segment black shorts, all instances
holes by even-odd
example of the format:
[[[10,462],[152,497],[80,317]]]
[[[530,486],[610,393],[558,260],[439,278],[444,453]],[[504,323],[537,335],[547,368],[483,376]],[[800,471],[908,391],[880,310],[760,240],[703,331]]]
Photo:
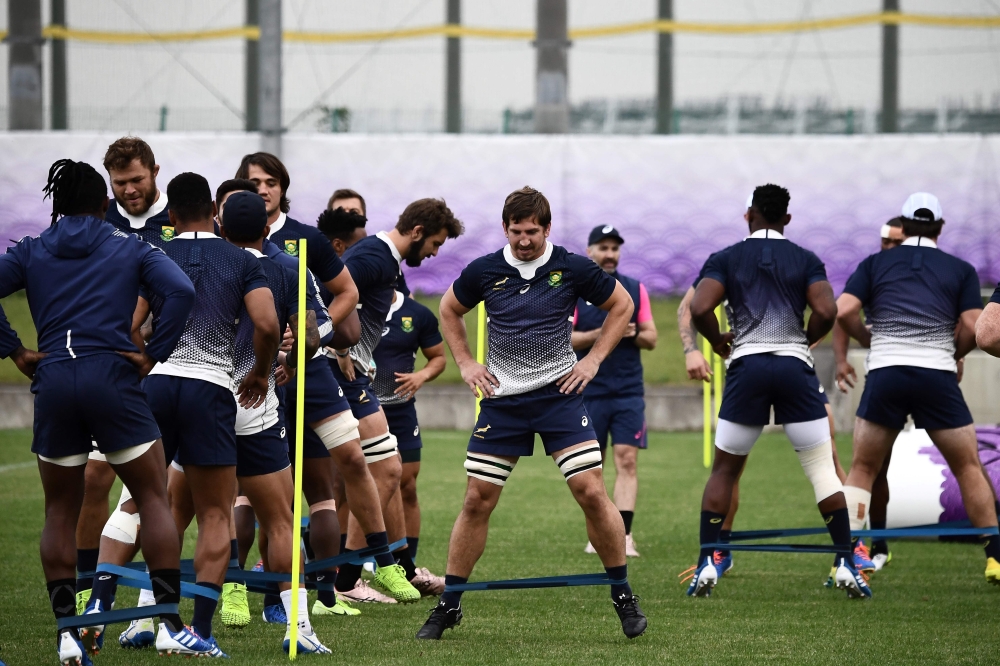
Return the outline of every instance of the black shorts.
[[[289,465],[288,445],[285,439],[286,429],[280,421],[269,428],[257,433],[249,435],[240,435],[236,436],[237,452],[237,476],[244,477],[270,474],[286,469]]]
[[[769,353],[745,355],[733,361],[728,368],[719,418],[738,424],[754,426],[769,424],[770,412],[773,405],[776,424],[807,422],[828,417],[815,370],[802,360],[792,356],[781,356]]]
[[[304,406],[306,423],[313,423],[350,410],[350,406],[341,387],[336,380],[326,357],[320,356],[306,362],[306,398]],[[287,437],[289,457],[294,459],[294,451],[296,430],[295,407],[296,393],[294,380],[285,386],[285,422],[287,426]],[[330,457],[329,453],[319,436],[308,426],[303,432],[303,459]]]
[[[645,449],[648,445],[646,423],[644,414],[645,404],[642,396],[613,397],[585,398],[585,403],[591,418],[598,442],[603,450],[607,446],[609,434],[613,445],[623,444]]]
[[[336,359],[329,359],[329,363],[336,379],[343,391],[354,417],[359,421],[366,417],[379,412],[380,403],[370,383],[369,376],[358,373],[353,381],[349,381],[342,373]]]
[[[904,427],[908,415],[912,415],[917,428],[930,430],[959,428],[972,424],[973,419],[959,387],[956,372],[908,366],[889,366],[873,370],[868,373],[857,413],[858,417],[885,427],[900,430]]]
[[[387,405],[383,403],[382,408],[385,415],[390,433],[396,437],[399,451],[418,450],[423,446],[414,401],[410,400],[404,403]]]
[[[150,375],[144,381],[147,400],[161,431],[166,459],[171,461],[175,458],[180,465],[213,466],[234,466],[238,463],[235,429],[237,403],[232,391],[209,381],[169,375]]]

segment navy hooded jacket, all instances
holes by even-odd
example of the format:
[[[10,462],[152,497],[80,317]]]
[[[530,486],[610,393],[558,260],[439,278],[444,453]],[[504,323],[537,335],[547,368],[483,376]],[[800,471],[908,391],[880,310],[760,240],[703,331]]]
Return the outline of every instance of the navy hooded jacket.
[[[131,235],[117,230],[109,223],[91,216],[66,216],[36,237],[25,237],[0,257],[0,299],[24,288],[38,336],[38,351],[48,354],[38,365],[95,354],[137,350],[131,336],[133,314],[137,304],[140,284],[165,300],[159,324],[145,351],[158,362],[165,361],[173,351],[182,333],[195,296],[193,284],[180,268],[160,250]],[[0,309],[0,355],[6,357],[21,344]]]

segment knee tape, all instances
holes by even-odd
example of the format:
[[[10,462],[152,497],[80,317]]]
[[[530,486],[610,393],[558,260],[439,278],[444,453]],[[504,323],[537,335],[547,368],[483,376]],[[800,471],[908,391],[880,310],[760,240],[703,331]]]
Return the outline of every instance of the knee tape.
[[[135,544],[140,521],[138,513],[134,514],[125,513],[120,508],[113,512],[102,530],[102,536],[127,544]]]
[[[397,453],[397,441],[394,435],[388,432],[384,434],[370,439],[361,440],[360,444],[367,463],[370,464],[389,458]]]
[[[715,440],[715,447],[727,453],[739,456],[747,456],[753,447],[763,430],[763,426],[755,426],[739,424],[719,418]]]
[[[184,469],[182,465],[175,460],[172,460],[169,466],[179,472],[184,473]]]
[[[806,422],[786,423],[783,427],[786,435],[797,452],[805,451],[821,446],[830,440],[829,421],[825,418]]]
[[[867,513],[871,503],[871,492],[866,491],[861,488],[853,486],[843,486],[852,531],[863,529],[867,517]]]
[[[154,441],[105,454],[107,462],[113,465],[119,465],[127,463],[141,456],[153,446]]]
[[[238,495],[234,503],[234,508],[245,506],[253,508],[248,498],[243,495]]]
[[[309,506],[309,514],[311,516],[320,511],[328,510],[336,512],[337,508],[336,501],[331,499],[314,503]]]
[[[497,457],[478,453],[468,452],[464,466],[469,476],[503,487],[511,474],[516,463]]]
[[[120,498],[116,506],[116,511],[120,511],[124,503],[133,498],[130,493],[130,492],[126,486],[122,484],[122,489],[121,493]]]
[[[824,443],[806,450],[796,451],[803,469],[814,488],[816,502],[818,503],[838,492],[843,491],[843,487],[837,475],[832,456],[832,445],[827,431],[827,438]]]
[[[598,469],[602,467],[602,459],[600,447],[596,444],[584,447],[565,453],[556,459],[556,463],[566,480],[568,480],[577,474],[592,469]]]
[[[358,422],[349,411],[347,411],[317,426],[314,431],[328,450],[335,448],[351,440],[359,439]]]

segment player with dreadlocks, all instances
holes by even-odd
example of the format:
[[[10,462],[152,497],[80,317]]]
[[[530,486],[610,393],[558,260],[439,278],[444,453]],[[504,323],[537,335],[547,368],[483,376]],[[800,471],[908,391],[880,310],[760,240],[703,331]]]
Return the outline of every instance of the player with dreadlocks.
[[[92,439],[130,490],[147,527],[142,543],[157,603],[178,604],[180,583],[180,549],[167,502],[164,455],[159,430],[138,384],[157,361],[167,359],[177,344],[194,301],[194,285],[164,253],[103,221],[109,202],[105,182],[91,165],[61,159],[52,166],[44,192],[53,199],[52,225],[37,237],[25,237],[0,258],[0,298],[25,288],[38,336],[38,352],[24,348],[0,311],[0,356],[13,358],[19,370],[34,381],[34,444],[47,509],[40,548],[52,608],[57,620],[75,615],[75,531],[84,492],[84,472]],[[161,615],[156,647],[162,653],[206,654],[211,648],[186,628],[178,614]],[[164,301],[160,324],[143,352],[132,340],[131,323],[141,284]],[[76,630],[63,630],[57,636],[59,663],[80,665],[91,663]]]

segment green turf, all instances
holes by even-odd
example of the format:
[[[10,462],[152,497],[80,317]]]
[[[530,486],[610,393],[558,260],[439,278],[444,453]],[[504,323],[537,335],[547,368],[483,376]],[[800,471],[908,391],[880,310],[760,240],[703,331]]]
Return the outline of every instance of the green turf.
[[[1000,591],[984,584],[982,551],[977,546],[906,541],[893,544],[894,563],[873,578],[873,601],[848,601],[843,593],[822,588],[829,566],[829,555],[737,553],[735,566],[710,599],[688,599],[676,575],[693,562],[697,549],[698,505],[706,474],[702,467],[699,434],[653,434],[640,459],[641,489],[634,530],[642,557],[631,562],[630,579],[651,622],[646,636],[631,642],[623,638],[605,587],[468,593],[464,599],[465,621],[439,643],[418,643],[412,638],[432,606],[430,599],[411,606],[365,606],[359,618],[317,618],[315,628],[341,664],[677,663],[995,663],[1000,643],[995,613]],[[586,541],[583,521],[552,461],[537,455],[519,463],[494,516],[487,550],[472,578],[478,580],[601,571],[598,559],[582,552]],[[53,663],[53,625],[36,549],[44,510],[35,469],[7,467],[30,460],[28,432],[0,432],[0,504],[4,511],[1,551],[0,657],[10,666]],[[759,442],[744,474],[738,529],[820,525],[810,489],[786,440],[770,434]],[[450,432],[428,432],[420,481],[424,520],[418,563],[440,573],[444,568],[448,533],[460,507],[465,480],[462,464],[466,434]],[[260,623],[261,596],[250,595],[254,622],[245,630],[218,629],[219,642],[237,664],[285,664],[280,648],[283,628]],[[154,652],[133,653],[120,650],[114,640],[124,625],[112,626],[98,664],[159,664]],[[123,589],[120,602],[132,605],[137,593]],[[181,612],[189,620],[192,606],[185,600]],[[848,444],[841,443],[841,457],[849,458]],[[191,557],[192,541],[189,533],[185,556]],[[335,663],[311,656],[308,663]]]

